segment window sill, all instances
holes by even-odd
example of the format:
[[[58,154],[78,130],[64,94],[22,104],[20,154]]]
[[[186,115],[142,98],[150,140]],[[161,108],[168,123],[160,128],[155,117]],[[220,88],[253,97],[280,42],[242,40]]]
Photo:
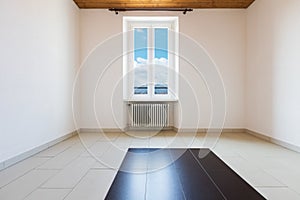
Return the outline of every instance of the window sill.
[[[169,103],[177,103],[178,101],[178,99],[162,98],[157,98],[147,99],[143,99],[137,98],[139,99],[124,99],[123,101],[127,103],[140,102],[145,103],[149,102],[150,103],[160,102]]]

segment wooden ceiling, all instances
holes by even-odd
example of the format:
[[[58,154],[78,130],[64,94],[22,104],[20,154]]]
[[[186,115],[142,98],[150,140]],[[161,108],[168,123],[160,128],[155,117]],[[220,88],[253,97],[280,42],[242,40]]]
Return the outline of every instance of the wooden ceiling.
[[[193,8],[197,9],[198,8],[247,8],[256,0],[73,0],[78,6],[79,8],[86,9],[96,8],[100,9],[119,8]]]

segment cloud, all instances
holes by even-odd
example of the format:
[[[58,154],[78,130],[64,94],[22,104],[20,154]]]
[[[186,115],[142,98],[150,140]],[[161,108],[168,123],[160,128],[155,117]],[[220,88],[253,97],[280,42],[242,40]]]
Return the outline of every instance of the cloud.
[[[147,64],[148,62],[148,60],[140,57],[139,56],[136,60],[138,64]]]
[[[148,83],[148,73],[149,61],[150,60],[139,57],[134,62],[135,69],[134,70],[134,80],[135,86],[142,86]],[[154,68],[154,81],[158,84],[167,84],[168,82],[168,74],[169,76],[168,69],[168,59],[164,58],[156,58],[153,60]]]
[[[153,63],[153,64],[162,65],[168,66],[168,59],[164,58],[154,58]],[[148,59],[144,59],[144,58],[139,57],[137,58],[136,59],[135,63],[136,67],[138,65],[143,65],[150,64],[149,60]]]
[[[168,59],[164,58],[155,58],[154,61],[155,64],[162,65],[166,65],[167,67],[168,63]]]

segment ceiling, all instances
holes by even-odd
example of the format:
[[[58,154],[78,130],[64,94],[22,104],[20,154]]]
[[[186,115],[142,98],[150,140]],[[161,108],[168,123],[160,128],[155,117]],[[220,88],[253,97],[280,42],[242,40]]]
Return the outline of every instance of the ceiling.
[[[194,9],[201,8],[247,8],[256,0],[74,0],[78,7],[84,9],[96,8],[100,9],[119,8],[196,8]]]

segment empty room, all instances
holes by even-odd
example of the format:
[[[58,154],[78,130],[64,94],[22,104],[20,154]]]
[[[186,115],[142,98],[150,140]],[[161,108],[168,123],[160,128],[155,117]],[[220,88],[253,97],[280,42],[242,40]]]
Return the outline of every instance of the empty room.
[[[295,200],[300,199],[300,0],[69,0],[1,0],[0,5],[0,137],[0,200],[215,200]]]

